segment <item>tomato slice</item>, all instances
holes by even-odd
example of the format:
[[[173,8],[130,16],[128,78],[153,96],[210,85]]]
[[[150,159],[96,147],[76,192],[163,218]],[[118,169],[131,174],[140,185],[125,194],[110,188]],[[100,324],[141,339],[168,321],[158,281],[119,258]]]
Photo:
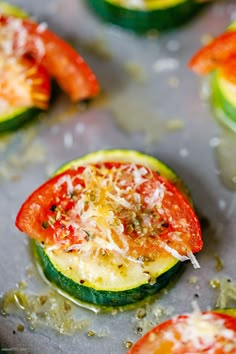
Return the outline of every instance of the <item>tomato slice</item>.
[[[236,354],[236,318],[222,314],[210,312],[202,313],[197,312],[192,314],[182,315],[164,322],[153,329],[141,338],[131,349],[127,354],[170,354],[203,353],[220,354],[225,353]]]
[[[62,88],[70,97],[74,101],[88,98],[96,95],[99,90],[99,86],[95,76],[83,59],[71,46],[45,27],[27,19],[21,19],[9,16],[0,15],[0,28],[1,38],[0,42],[1,50],[7,54],[10,54],[15,56],[30,55],[41,65],[45,67],[50,76],[54,77]]]
[[[216,68],[225,64],[229,58],[236,55],[236,31],[232,30],[222,34],[216,38],[210,43],[198,51],[189,62],[189,67],[198,73],[204,75],[209,73]]]
[[[112,249],[125,253],[130,257],[156,259],[160,253],[176,255],[183,261],[189,253],[201,251],[202,245],[201,231],[198,220],[192,208],[175,187],[163,177],[148,169],[134,164],[126,163],[105,162],[99,164],[69,169],[61,174],[54,177],[37,189],[26,201],[21,208],[16,219],[16,226],[30,237],[49,245],[53,244],[71,251],[90,241],[94,247]]]
[[[224,64],[221,69],[223,75],[227,80],[236,85],[236,52],[235,50],[235,55],[229,58]]]
[[[4,115],[6,113],[15,108],[36,107],[43,109],[47,109],[50,96],[50,78],[45,68],[36,63],[32,58],[23,57],[17,58],[7,56],[2,53],[0,59],[0,114]]]

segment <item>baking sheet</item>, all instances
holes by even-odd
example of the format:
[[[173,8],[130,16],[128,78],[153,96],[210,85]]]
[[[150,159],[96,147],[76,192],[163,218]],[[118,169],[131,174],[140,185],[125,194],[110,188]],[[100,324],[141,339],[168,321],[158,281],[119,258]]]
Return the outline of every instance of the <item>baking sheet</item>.
[[[27,129],[20,130],[7,138],[0,137],[0,175],[1,205],[0,222],[1,227],[0,246],[0,295],[13,288],[24,279],[29,285],[27,291],[34,293],[46,292],[48,288],[38,276],[27,273],[32,263],[27,240],[14,226],[15,216],[21,204],[30,193],[45,180],[55,168],[67,161],[91,151],[109,148],[133,148],[152,154],[166,162],[185,180],[191,191],[198,211],[209,220],[210,225],[204,229],[204,249],[197,257],[202,268],[195,270],[189,263],[177,283],[148,307],[146,319],[137,320],[137,309],[116,314],[95,314],[85,309],[77,308],[73,312],[77,319],[89,319],[90,323],[86,328],[70,336],[61,335],[50,329],[42,327],[32,332],[19,316],[0,316],[0,342],[4,351],[8,349],[17,353],[73,353],[86,354],[94,352],[112,354],[126,353],[126,342],[136,341],[145,330],[160,319],[179,313],[192,310],[192,303],[196,298],[201,310],[214,307],[217,293],[208,283],[214,278],[234,278],[235,270],[236,225],[235,221],[236,199],[235,192],[222,185],[221,171],[217,163],[215,150],[220,134],[218,123],[214,120],[208,103],[200,98],[201,80],[185,68],[187,61],[207,37],[221,33],[236,13],[236,2],[228,0],[215,2],[185,27],[159,37],[140,37],[103,23],[90,12],[82,0],[63,0],[17,1],[13,3],[20,5],[33,14],[40,21],[47,22],[51,29],[72,42],[93,68],[105,93],[91,106],[72,106],[62,92],[56,97],[48,114]],[[224,265],[221,271],[216,271],[216,260],[219,255]],[[25,325],[24,333],[15,330],[20,322]],[[95,336],[88,337],[88,331],[95,331]],[[94,49],[99,42],[99,49]]]

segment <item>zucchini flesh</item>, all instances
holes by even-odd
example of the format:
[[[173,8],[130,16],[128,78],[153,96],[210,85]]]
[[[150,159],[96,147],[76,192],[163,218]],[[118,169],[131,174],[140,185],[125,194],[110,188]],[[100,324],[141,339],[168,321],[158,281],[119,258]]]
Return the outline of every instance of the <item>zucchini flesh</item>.
[[[27,18],[28,16],[28,14],[23,10],[17,6],[11,4],[3,1],[0,1],[0,14],[8,15],[20,18]]]
[[[61,290],[73,298],[88,304],[108,307],[123,306],[135,303],[150,295],[152,295],[167,285],[172,277],[183,264],[170,254],[161,255],[155,261],[145,260],[142,264],[127,260],[125,255],[120,255],[115,253],[95,256],[93,257],[73,251],[69,253],[62,249],[54,247],[41,245],[39,242],[33,241],[38,262],[40,265],[45,276],[49,281]],[[157,172],[175,184],[182,192],[188,200],[191,200],[188,190],[184,185],[182,181],[173,171],[160,161],[150,156],[135,151],[125,150],[107,150],[89,154],[84,157],[72,161],[60,167],[55,173],[55,175],[59,174],[70,168],[109,161],[116,162],[128,162],[135,161],[135,163],[145,166]]]
[[[162,31],[173,29],[182,25],[189,20],[204,6],[203,3],[197,2],[194,0],[180,0],[144,1],[143,9],[141,6],[135,8],[128,5],[122,5],[118,4],[118,1],[110,0],[87,0],[90,7],[104,20],[133,31],[143,33],[153,29],[153,30]]]
[[[222,123],[231,129],[236,132],[236,86],[232,83],[227,80],[222,74],[220,68],[212,74],[211,82],[212,96],[212,101],[214,109],[216,114],[216,118]]]
[[[186,1],[187,0],[140,0],[135,2],[128,0],[105,0],[105,1],[114,5],[132,10],[132,9],[136,9],[148,11],[152,10],[169,8],[177,5]]]
[[[214,312],[225,314],[233,317],[236,317],[236,308],[218,308],[213,310],[215,311]]]
[[[64,268],[58,266],[54,263],[61,258],[54,255],[54,262],[50,257],[48,251],[38,243],[34,241],[37,258],[45,276],[51,283],[63,291],[74,299],[90,304],[107,307],[112,307],[123,306],[136,303],[149,296],[154,294],[167,285],[175,274],[180,270],[182,263],[178,261],[169,258],[169,263],[166,262],[167,269],[153,280],[153,284],[146,282],[140,285],[139,279],[137,279],[137,286],[133,286],[133,288],[123,289],[118,291],[116,290],[111,290],[97,289],[91,285],[87,286],[86,283],[83,283],[83,279],[76,281],[65,275],[69,263],[64,263]],[[89,272],[99,273],[99,268],[94,268]],[[74,273],[75,278],[79,275]]]

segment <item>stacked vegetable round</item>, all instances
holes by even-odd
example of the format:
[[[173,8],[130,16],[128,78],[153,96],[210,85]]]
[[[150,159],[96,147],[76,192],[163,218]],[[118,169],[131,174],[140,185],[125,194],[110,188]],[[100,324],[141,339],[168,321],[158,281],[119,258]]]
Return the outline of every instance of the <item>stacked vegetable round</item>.
[[[217,118],[225,125],[234,131],[236,131],[236,56],[236,26],[234,22],[226,32],[217,37],[207,45],[198,51],[190,61],[189,66],[196,72],[202,75],[212,74],[210,85],[212,94],[212,103],[215,110]]]
[[[85,99],[93,96],[97,94],[99,90],[99,86],[95,77],[92,71],[77,52],[68,44],[52,32],[48,30],[45,23],[38,24],[30,19],[26,13],[16,7],[1,2],[0,5],[0,132],[17,128],[24,122],[33,117],[38,109],[47,109],[49,104],[50,96],[50,81],[53,77],[61,87],[69,96],[74,101]]]
[[[183,24],[191,18],[204,5],[199,2],[194,0],[142,0],[138,1],[126,0],[87,0],[91,8],[105,20],[125,28],[139,32],[146,32],[150,30],[155,30],[162,31],[172,29]]]
[[[203,313],[196,311],[191,314],[185,314],[174,318],[162,323],[143,336],[132,348],[127,354],[174,354],[197,353],[202,353],[221,354],[225,353],[234,354],[236,351],[236,318],[226,313],[207,312]]]
[[[179,177],[163,163],[150,156],[127,150],[111,150],[93,153],[68,163],[60,168],[52,178],[36,190],[25,202],[21,208],[16,220],[17,227],[35,240],[35,248],[39,262],[47,279],[69,295],[81,301],[101,306],[119,306],[134,303],[156,292],[166,285],[179,268],[182,261],[190,260],[196,268],[199,266],[193,254],[201,250],[202,246],[201,232],[198,220],[190,204],[191,200],[188,191]]]

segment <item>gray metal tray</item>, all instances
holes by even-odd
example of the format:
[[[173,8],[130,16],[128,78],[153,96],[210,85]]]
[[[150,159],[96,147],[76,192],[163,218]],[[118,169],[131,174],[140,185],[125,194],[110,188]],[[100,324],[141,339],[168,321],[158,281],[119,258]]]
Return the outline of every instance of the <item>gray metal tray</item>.
[[[196,298],[201,310],[215,307],[217,293],[209,284],[212,279],[234,277],[235,269],[236,226],[235,222],[236,196],[233,189],[235,182],[230,181],[231,189],[222,182],[228,172],[232,178],[236,173],[236,154],[223,158],[220,166],[217,156],[229,153],[229,140],[224,140],[223,149],[217,152],[225,135],[214,118],[208,102],[201,99],[205,92],[200,79],[186,68],[187,61],[209,36],[222,32],[236,13],[236,4],[234,0],[214,2],[185,27],[161,36],[138,37],[113,26],[101,22],[86,7],[82,0],[63,0],[17,1],[13,3],[20,5],[33,14],[38,20],[47,22],[50,28],[65,38],[71,40],[96,73],[105,94],[88,108],[80,105],[73,106],[61,92],[55,99],[48,114],[27,129],[19,130],[7,138],[0,137],[0,187],[1,193],[0,234],[0,295],[14,288],[23,279],[29,284],[26,292],[33,293],[47,292],[48,288],[36,273],[29,277],[29,268],[33,263],[29,250],[27,237],[20,233],[14,226],[15,217],[21,204],[30,193],[45,180],[55,168],[67,161],[91,151],[109,148],[133,148],[152,154],[166,162],[185,180],[191,190],[198,212],[209,220],[210,225],[204,229],[204,249],[197,257],[202,268],[195,270],[189,263],[179,281],[147,307],[147,316],[141,320],[137,318],[137,309],[114,314],[97,314],[85,309],[75,308],[72,315],[79,319],[90,319],[90,325],[70,336],[62,335],[51,329],[43,326],[34,331],[30,330],[22,318],[16,315],[0,316],[0,341],[3,353],[7,349],[17,353],[71,353],[88,354],[93,352],[102,353],[125,353],[127,341],[136,341],[144,331],[168,316],[192,310],[192,303]],[[218,257],[223,261],[223,270],[215,269]],[[25,329],[22,333],[16,329],[19,323],[24,323]],[[231,148],[235,147],[235,136],[231,136]],[[96,335],[89,337],[90,331],[94,331]],[[228,164],[224,163],[228,157]]]

